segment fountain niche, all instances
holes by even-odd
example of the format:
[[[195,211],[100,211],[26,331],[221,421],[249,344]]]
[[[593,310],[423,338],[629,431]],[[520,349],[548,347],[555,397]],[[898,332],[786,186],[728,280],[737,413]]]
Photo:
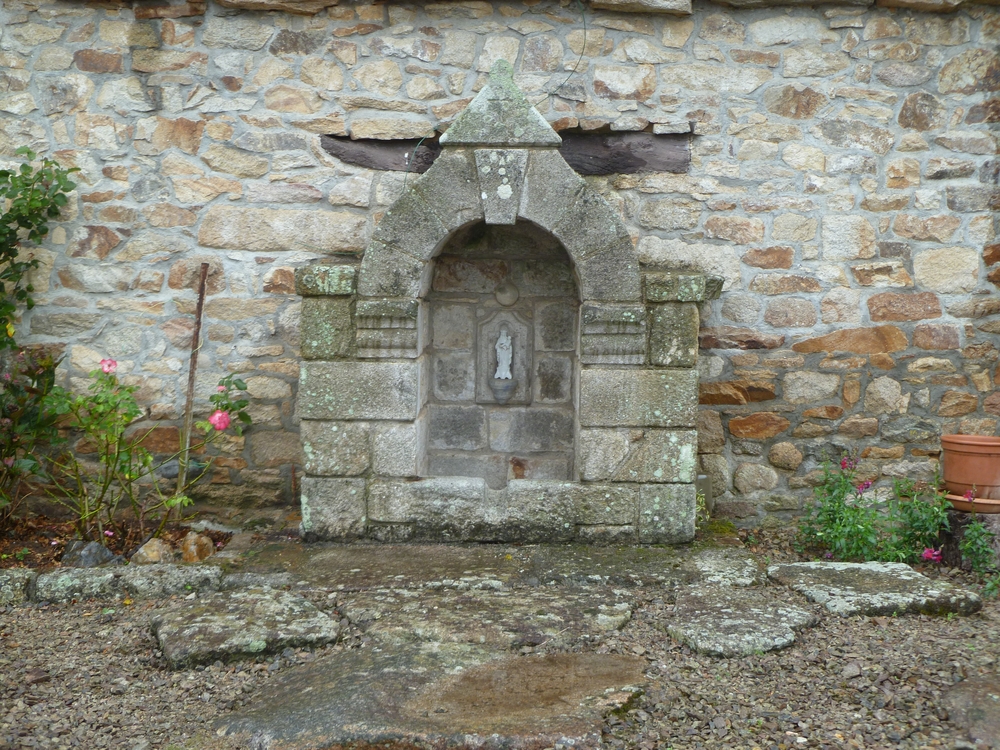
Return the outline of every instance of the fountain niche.
[[[302,483],[302,530],[306,540],[581,541],[596,543],[675,543],[693,538],[695,505],[698,303],[706,297],[706,279],[698,274],[641,270],[631,237],[614,211],[559,155],[560,138],[514,86],[510,65],[500,62],[484,88],[441,138],[442,155],[383,215],[359,264],[329,263],[298,269],[296,286],[303,297],[301,375],[298,406],[306,475]]]

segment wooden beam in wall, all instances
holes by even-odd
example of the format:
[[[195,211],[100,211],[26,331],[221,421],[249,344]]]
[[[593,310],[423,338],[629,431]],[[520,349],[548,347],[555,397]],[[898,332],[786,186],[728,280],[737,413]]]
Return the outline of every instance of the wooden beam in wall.
[[[656,135],[646,132],[608,133],[594,133],[563,131],[560,152],[573,169],[583,175],[631,174],[645,172],[687,173],[690,162],[689,134]],[[328,153],[345,163],[383,171],[407,171],[418,174],[426,172],[437,157],[441,148],[436,140],[355,140],[345,137],[322,135],[321,144]]]

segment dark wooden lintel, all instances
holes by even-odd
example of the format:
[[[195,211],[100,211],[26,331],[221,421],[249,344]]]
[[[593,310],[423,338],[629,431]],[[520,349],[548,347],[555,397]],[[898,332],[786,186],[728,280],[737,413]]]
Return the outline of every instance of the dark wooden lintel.
[[[563,131],[560,152],[573,169],[583,175],[632,174],[646,172],[687,173],[690,162],[689,134],[656,135],[646,132],[612,133],[594,133]],[[419,174],[427,171],[442,149],[436,139],[412,140],[353,140],[347,137],[325,136],[321,138],[323,148],[333,156],[348,164],[384,171],[407,171]]]

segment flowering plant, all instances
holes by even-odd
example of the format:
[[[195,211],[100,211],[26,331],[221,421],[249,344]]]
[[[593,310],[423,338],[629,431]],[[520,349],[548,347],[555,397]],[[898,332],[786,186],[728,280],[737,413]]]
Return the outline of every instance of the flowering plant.
[[[161,515],[157,532],[161,530],[171,509],[191,504],[184,491],[204,476],[210,468],[211,460],[199,466],[199,472],[185,480],[176,492],[164,492],[160,480],[176,478],[178,472],[169,470],[183,454],[202,449],[229,427],[233,416],[239,424],[249,424],[251,420],[244,410],[249,401],[235,396],[231,389],[246,386],[231,375],[223,379],[211,399],[225,419],[224,426],[216,427],[211,422],[199,423],[208,426],[205,437],[199,442],[158,462],[142,444],[153,430],[129,430],[130,426],[144,414],[134,398],[136,387],[122,384],[117,377],[118,363],[112,359],[101,359],[98,368],[90,372],[91,383],[86,394],[75,394],[56,385],[45,399],[45,406],[59,418],[61,427],[80,438],[75,445],[76,450],[64,450],[51,458],[47,477],[51,483],[49,495],[73,512],[78,536],[106,543],[117,524],[117,513],[123,502],[129,503],[143,530],[147,519]],[[219,417],[215,424],[224,424]]]
[[[948,528],[947,501],[938,491],[918,492],[914,483],[904,480],[894,482],[892,493],[880,500],[877,494],[868,492],[874,487],[872,479],[858,480],[859,462],[855,456],[846,455],[839,461],[839,471],[828,464],[824,465],[823,482],[815,489],[816,501],[799,530],[805,543],[824,548],[836,558],[849,559],[915,562],[926,557],[928,550],[940,556],[936,549],[940,533]]]
[[[42,401],[54,384],[56,362],[51,355],[18,348],[13,354],[9,350],[0,355],[0,529],[9,521],[28,489],[28,483],[42,474],[42,467],[37,456],[38,449],[56,439],[55,419],[42,408]]]

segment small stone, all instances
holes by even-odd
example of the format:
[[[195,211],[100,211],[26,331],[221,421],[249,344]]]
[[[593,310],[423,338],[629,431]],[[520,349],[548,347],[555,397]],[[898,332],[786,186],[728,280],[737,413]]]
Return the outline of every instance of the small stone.
[[[916,254],[913,261],[914,275],[917,284],[923,288],[942,293],[955,293],[970,292],[976,287],[978,279],[979,261],[978,253],[970,248],[958,247],[947,247],[938,249],[926,250]]]
[[[773,466],[790,471],[795,471],[801,464],[804,458],[802,454],[795,445],[789,442],[783,442],[773,445],[768,454],[768,460]]]
[[[901,351],[907,347],[908,343],[905,333],[896,326],[878,326],[869,328],[845,329],[796,343],[792,347],[794,351],[804,353],[821,351],[834,352],[840,351],[867,354]]]
[[[941,243],[949,241],[961,224],[961,218],[950,215],[945,215],[923,218],[899,213],[896,217],[893,227],[894,232],[898,235],[909,239],[924,240],[931,240]]]
[[[772,438],[784,431],[790,426],[789,420],[773,412],[759,412],[743,417],[735,417],[730,419],[728,427],[731,434],[737,437],[759,440]]]
[[[915,326],[913,344],[917,347],[929,350],[945,350],[958,349],[960,345],[959,328],[952,325],[930,324],[924,324]]]
[[[207,536],[191,530],[180,542],[180,551],[183,562],[190,563],[199,562],[213,555],[215,551],[215,546],[211,538]]]
[[[970,94],[980,91],[995,91],[1000,89],[1000,57],[994,52],[980,47],[964,51],[950,60],[942,67],[938,80],[938,92],[943,93],[955,93]]]
[[[656,78],[655,69],[652,65],[645,64],[635,67],[626,67],[602,65],[594,66],[594,91],[600,97],[614,100],[623,99],[630,99],[640,101],[646,101],[651,97],[656,87]]]
[[[835,397],[840,386],[840,376],[835,374],[808,372],[789,372],[783,379],[782,387],[784,398],[787,402],[800,404],[820,402]]]
[[[909,294],[885,292],[871,296],[868,301],[869,314],[873,322],[896,321],[909,321],[940,317],[942,313],[940,302],[937,296],[931,292],[925,292]]]
[[[776,328],[799,328],[814,326],[817,320],[817,314],[814,304],[808,300],[791,298],[785,298],[772,301],[768,305],[764,316],[765,322]]]
[[[966,160],[946,158],[933,158],[927,161],[927,167],[924,174],[925,178],[932,180],[951,179],[968,177],[974,174],[976,167],[975,162]]]
[[[762,220],[739,217],[721,217],[713,216],[705,222],[706,235],[711,238],[724,239],[740,244],[745,244],[762,240],[764,236],[764,225]]]
[[[778,474],[771,468],[761,464],[741,463],[734,472],[733,481],[736,491],[744,495],[748,495],[758,491],[775,489],[778,482]]]
[[[824,216],[822,220],[822,243],[824,261],[841,261],[874,257],[876,249],[876,237],[874,229],[869,221],[861,216]]]
[[[175,556],[175,552],[171,546],[160,538],[153,538],[137,550],[129,560],[131,564],[155,564],[159,563],[172,562]]]
[[[935,143],[951,151],[983,155],[992,155],[997,153],[997,144],[994,138],[988,133],[977,131],[949,131],[933,139]]]
[[[113,552],[97,542],[77,540],[71,540],[67,545],[60,562],[65,567],[88,568],[104,565],[114,562],[117,557]]]
[[[783,246],[775,246],[761,249],[751,249],[741,257],[743,263],[754,267],[768,269],[786,269],[791,268],[794,257],[794,248]],[[776,224],[786,214],[775,219]],[[815,220],[811,220],[813,224],[813,229],[815,233]]]
[[[901,127],[922,131],[939,129],[946,124],[947,109],[943,103],[931,94],[924,92],[909,94],[904,101],[897,120]]]

